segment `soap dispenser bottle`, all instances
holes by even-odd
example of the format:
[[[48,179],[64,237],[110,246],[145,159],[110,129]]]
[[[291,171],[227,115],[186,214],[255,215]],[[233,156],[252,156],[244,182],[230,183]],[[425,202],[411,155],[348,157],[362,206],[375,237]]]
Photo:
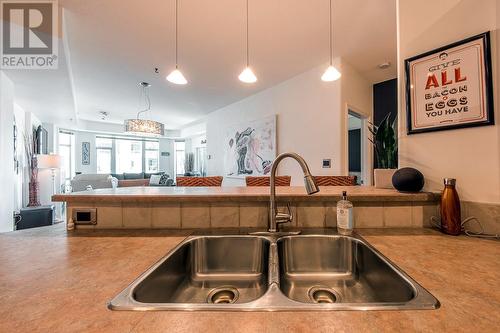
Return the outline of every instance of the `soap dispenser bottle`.
[[[342,199],[337,204],[337,229],[340,234],[348,235],[353,232],[353,205],[347,198],[347,192],[343,190],[342,195]]]

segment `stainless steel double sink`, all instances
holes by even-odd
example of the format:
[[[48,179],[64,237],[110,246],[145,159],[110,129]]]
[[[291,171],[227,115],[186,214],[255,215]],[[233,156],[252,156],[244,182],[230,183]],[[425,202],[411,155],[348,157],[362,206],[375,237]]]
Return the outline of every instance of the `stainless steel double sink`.
[[[110,302],[108,306],[113,310],[190,310],[249,311],[284,311],[434,309],[439,308],[439,301],[421,286],[371,246],[359,236],[343,236],[335,234],[310,234],[306,235],[271,236],[240,235],[208,236],[190,236],[144,273]]]

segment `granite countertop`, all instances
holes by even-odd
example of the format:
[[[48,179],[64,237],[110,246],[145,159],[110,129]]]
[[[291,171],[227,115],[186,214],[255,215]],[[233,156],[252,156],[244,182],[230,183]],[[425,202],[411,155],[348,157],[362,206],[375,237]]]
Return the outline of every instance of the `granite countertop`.
[[[384,230],[361,230],[361,234],[373,245],[440,300],[441,308],[437,310],[389,311],[282,312],[251,312],[247,313],[201,312],[145,312],[111,311],[105,306],[107,302],[184,238],[185,234],[174,234],[164,231],[103,231],[66,233],[63,224],[54,226],[0,234],[0,293],[2,300],[0,307],[0,332],[197,332],[303,332],[307,331],[330,332],[335,330],[350,332],[377,332],[442,331],[489,332],[498,331],[500,316],[500,243],[495,241],[443,235],[430,229]]]
[[[53,196],[53,201],[80,202],[182,202],[213,202],[222,201],[226,202],[251,201],[269,201],[269,187],[123,187],[114,189],[100,189],[89,191],[76,192],[69,194],[59,194]],[[408,202],[437,201],[440,197],[439,193],[424,192],[412,193],[402,193],[392,189],[378,189],[372,186],[332,186],[320,187],[320,192],[308,196],[303,186],[292,186],[290,187],[277,187],[277,195],[280,200],[295,201],[335,201],[340,200],[343,191],[347,191],[350,200],[354,202],[365,201],[404,201]]]

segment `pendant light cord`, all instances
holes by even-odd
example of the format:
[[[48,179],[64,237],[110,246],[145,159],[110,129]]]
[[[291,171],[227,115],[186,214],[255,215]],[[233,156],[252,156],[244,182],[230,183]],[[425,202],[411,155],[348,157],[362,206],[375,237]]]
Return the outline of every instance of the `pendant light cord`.
[[[145,99],[146,105],[146,109],[143,110],[138,112],[137,115],[137,119],[139,119],[140,115],[151,110],[151,103],[149,95],[148,87],[147,86],[143,86],[141,92],[141,98],[143,94]]]
[[[246,62],[247,68],[249,65],[249,0],[246,0]]]
[[[176,70],[178,67],[178,0],[175,0],[175,58]]]
[[[333,42],[332,38],[333,34],[332,29],[333,31],[332,18],[332,0],[330,0],[329,5],[329,27],[330,25],[329,34],[330,52],[330,66],[332,66],[333,60]]]

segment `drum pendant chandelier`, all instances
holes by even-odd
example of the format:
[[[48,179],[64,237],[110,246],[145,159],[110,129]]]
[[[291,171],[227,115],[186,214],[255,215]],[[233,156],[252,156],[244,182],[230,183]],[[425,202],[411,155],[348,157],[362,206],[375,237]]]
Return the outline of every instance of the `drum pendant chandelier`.
[[[136,119],[129,119],[125,120],[125,132],[138,135],[159,136],[164,136],[164,124],[153,120],[147,119],[140,119],[141,114],[147,112],[151,110],[151,103],[148,89],[151,85],[146,82],[141,82],[140,85],[142,88],[142,92],[145,98],[147,106],[144,110],[138,112]]]

